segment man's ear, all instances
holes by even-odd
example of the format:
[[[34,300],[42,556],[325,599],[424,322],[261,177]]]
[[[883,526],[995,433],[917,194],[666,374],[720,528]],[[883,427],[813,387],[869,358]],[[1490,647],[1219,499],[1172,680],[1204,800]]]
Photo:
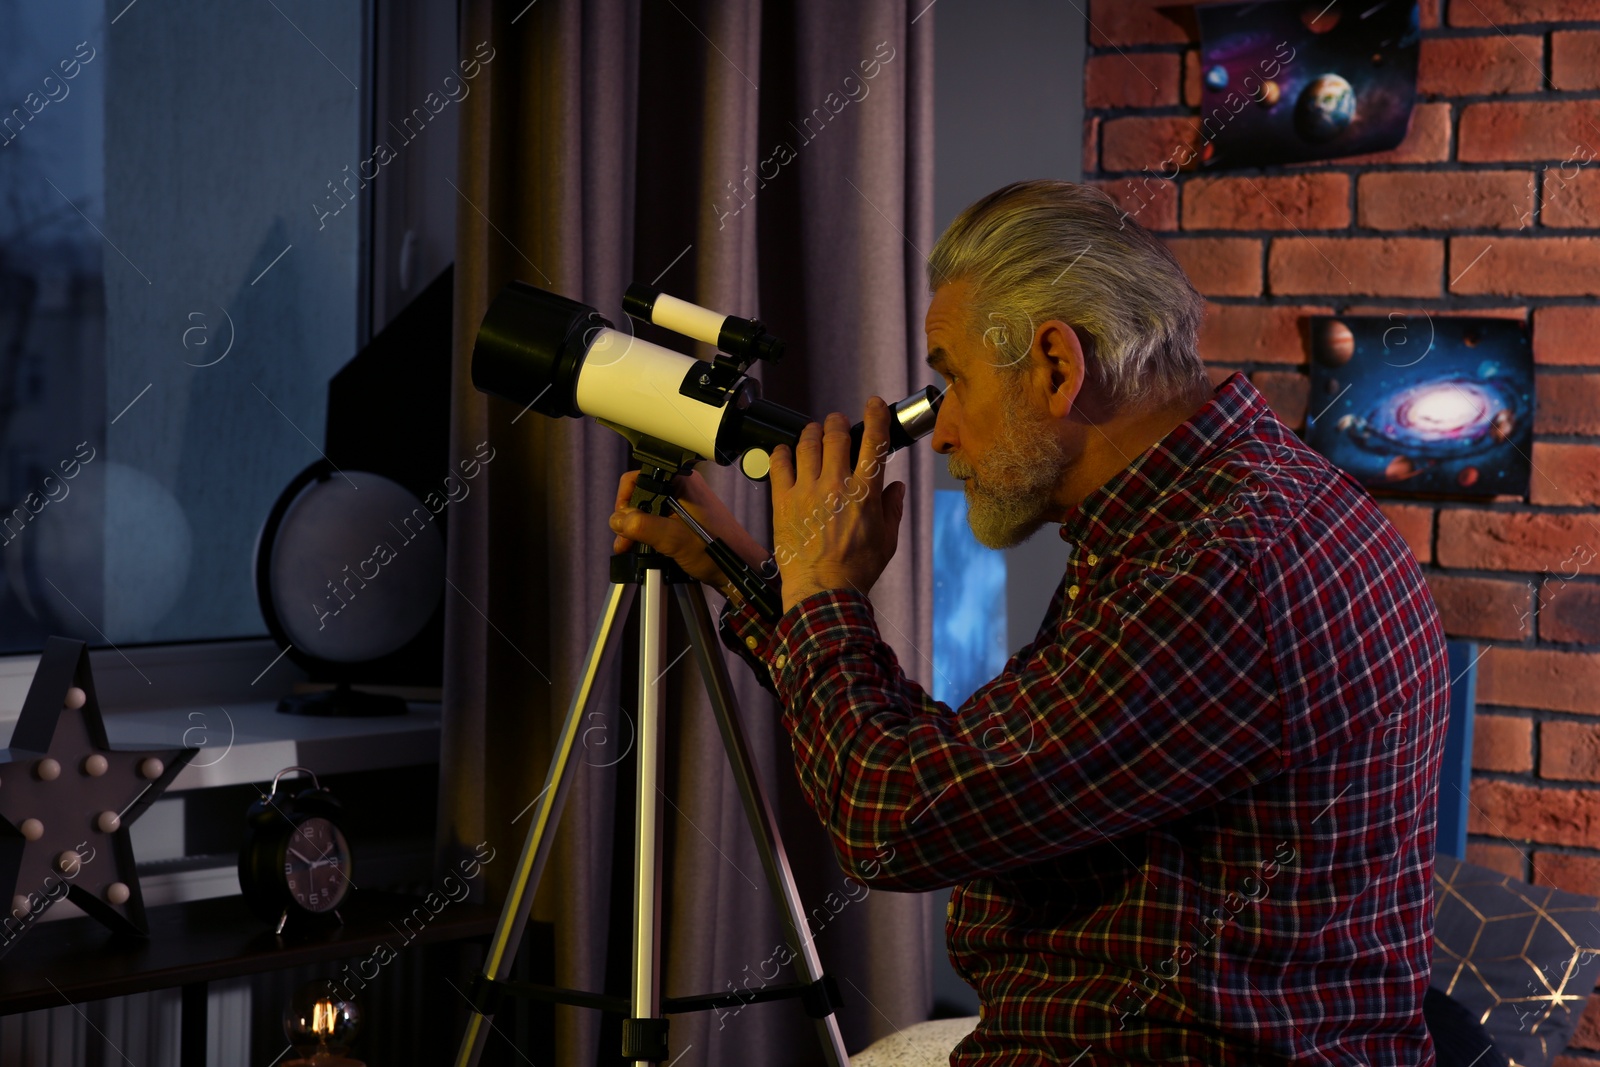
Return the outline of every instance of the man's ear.
[[[1083,341],[1077,330],[1060,320],[1050,320],[1040,325],[1035,334],[1034,346],[1039,355],[1046,378],[1047,403],[1052,417],[1065,417],[1072,409],[1084,387],[1087,367]]]

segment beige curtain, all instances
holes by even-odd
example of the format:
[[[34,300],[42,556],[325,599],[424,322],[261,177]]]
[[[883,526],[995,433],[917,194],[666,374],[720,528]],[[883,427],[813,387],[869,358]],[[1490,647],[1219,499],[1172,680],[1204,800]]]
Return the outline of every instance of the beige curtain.
[[[472,338],[492,297],[513,278],[592,304],[621,325],[621,292],[636,279],[713,308],[760,317],[790,344],[785,362],[762,370],[768,396],[817,416],[837,408],[858,417],[869,393],[899,398],[929,379],[922,365],[923,255],[932,245],[932,13],[910,6],[837,0],[632,0],[463,0],[460,51],[491,56],[463,105],[457,204],[452,460],[493,452],[474,493],[453,510],[449,544],[445,704],[440,803],[441,862],[450,863],[483,841],[497,851],[485,870],[491,901],[504,895],[584,652],[608,588],[610,505],[628,457],[621,438],[587,420],[552,420],[477,393],[469,381]],[[664,987],[668,995],[726,991],[761,971],[782,936],[697,674],[686,657],[663,676],[670,696]],[[771,702],[735,658],[731,666],[759,770],[777,806],[824,964],[846,995],[840,1018],[851,1051],[927,1015],[933,923],[926,897],[863,891],[846,883],[795,783],[790,751]],[[579,766],[533,918],[555,925],[555,980],[585,989],[626,989],[633,801],[633,643],[591,707]],[[931,677],[931,455],[922,448],[893,461],[890,475],[910,481],[911,503],[899,554],[873,594],[879,622],[910,676]],[[811,1022],[794,1001],[671,1018],[671,1048],[682,1064],[820,1063]],[[562,1064],[617,1063],[617,1020],[582,1009],[556,1008],[554,1032],[533,1035]],[[767,490],[708,464],[702,469],[758,538],[768,535]],[[526,1035],[526,1017],[496,1020],[507,1036]],[[686,646],[677,626],[667,662]]]

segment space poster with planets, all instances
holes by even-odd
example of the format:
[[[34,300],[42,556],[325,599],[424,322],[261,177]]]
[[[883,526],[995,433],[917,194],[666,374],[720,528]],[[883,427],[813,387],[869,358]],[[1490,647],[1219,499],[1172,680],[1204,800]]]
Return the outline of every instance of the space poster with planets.
[[[1200,32],[1201,89],[1199,165],[1203,168],[1248,167],[1328,159],[1391,149],[1400,143],[1407,131],[1414,103],[1420,29],[1417,0],[1331,0],[1275,0],[1271,2],[1211,4],[1196,9]]]
[[[1396,313],[1386,316],[1314,316],[1309,319],[1312,346],[1311,389],[1305,437],[1308,443],[1371,490],[1476,497],[1525,497],[1529,487],[1534,384],[1531,350],[1526,326],[1519,320],[1485,317],[1406,316]]]

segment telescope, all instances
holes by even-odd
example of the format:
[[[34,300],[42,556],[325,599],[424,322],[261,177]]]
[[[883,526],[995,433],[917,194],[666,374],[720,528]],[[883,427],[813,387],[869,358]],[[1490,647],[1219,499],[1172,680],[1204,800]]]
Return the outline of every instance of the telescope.
[[[724,466],[736,464],[752,481],[768,478],[771,452],[782,443],[794,448],[805,425],[816,420],[761,396],[761,383],[746,373],[753,362],[781,360],[785,345],[758,320],[725,315],[639,284],[628,287],[623,310],[630,316],[716,347],[713,361],[698,360],[616,329],[596,308],[515,280],[498,295],[486,314],[475,343],[471,371],[475,387],[551,417],[593,417],[660,459],[667,450],[681,453],[681,465],[707,459]],[[933,429],[942,395],[930,385],[893,405],[887,455],[920,439]],[[851,469],[858,461],[864,423],[852,428]]]
[[[827,1067],[848,1067],[849,1058],[835,1013],[842,1003],[836,981],[823,971],[771,805],[761,787],[703,590],[673,559],[640,542],[610,559],[611,585],[550,761],[545,787],[534,800],[524,848],[481,970],[463,994],[472,1008],[455,1067],[477,1067],[495,1015],[508,996],[622,1012],[621,1057],[625,1062],[665,1063],[670,1053],[667,1015],[743,1006],[757,1000],[797,999],[815,1022]],[[592,417],[626,437],[640,466],[630,503],[650,515],[678,514],[749,604],[771,622],[781,615],[781,598],[765,577],[696,521],[675,499],[675,478],[704,460],[737,467],[753,481],[768,478],[773,449],[796,445],[809,417],[762,397],[760,383],[747,373],[753,363],[781,360],[785,346],[757,320],[724,315],[638,284],[628,288],[623,305],[630,320],[649,322],[714,347],[713,360],[695,359],[618,330],[593,307],[514,281],[490,305],[475,341],[471,371],[475,387],[554,418]],[[686,629],[791,955],[796,981],[757,989],[665,998],[661,989],[661,882],[664,715],[667,670],[669,590]],[[578,739],[599,679],[617,648],[636,593],[637,701],[632,982],[629,998],[509,980],[571,779]],[[930,386],[892,405],[889,441],[874,463],[929,433],[935,424],[942,394]],[[864,426],[852,430],[851,468],[859,462]]]

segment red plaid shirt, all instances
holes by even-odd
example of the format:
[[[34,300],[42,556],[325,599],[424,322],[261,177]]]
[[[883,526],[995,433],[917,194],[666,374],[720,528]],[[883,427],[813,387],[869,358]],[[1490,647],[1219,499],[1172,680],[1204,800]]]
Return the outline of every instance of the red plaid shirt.
[[[762,672],[780,699],[800,781],[846,870],[874,886],[915,892],[955,885],[946,931],[952,963],[981,996],[981,1024],[951,1057],[957,1067],[1111,1063],[1298,1064],[1427,1067],[1435,1062],[1421,1008],[1430,970],[1436,787],[1447,717],[1447,661],[1440,619],[1411,550],[1360,485],[1303,444],[1236,372],[1201,410],[1075,508],[1060,532],[1076,549],[1037,637],[957,710],[938,703],[905,675],[878,630],[868,598],[853,590],[816,593],[769,627],[749,610],[724,612],[723,638]]]

